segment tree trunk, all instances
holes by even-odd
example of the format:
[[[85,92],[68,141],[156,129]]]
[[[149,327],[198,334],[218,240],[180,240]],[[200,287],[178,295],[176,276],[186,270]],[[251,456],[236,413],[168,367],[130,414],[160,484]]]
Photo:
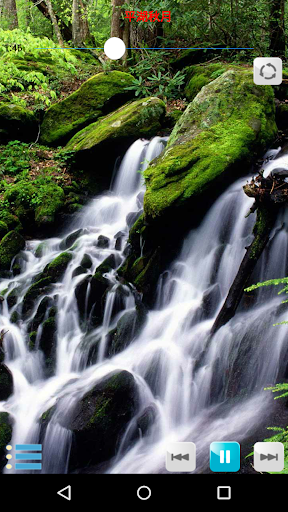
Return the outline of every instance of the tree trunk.
[[[72,39],[72,29],[71,25],[67,25],[61,21],[57,15],[55,14],[56,19],[62,35],[65,40],[68,41]],[[46,3],[45,5],[45,0],[40,1],[36,0],[32,0],[32,2],[39,10],[43,15],[51,21],[51,19]]]
[[[8,22],[8,28],[11,30],[18,28],[18,20],[17,13],[16,0],[3,0],[2,15],[4,15]]]
[[[75,47],[82,47],[85,41],[89,36],[89,28],[87,19],[87,15],[86,8],[82,0],[73,0],[72,7],[72,37],[73,43]]]
[[[123,39],[123,35],[124,27],[121,21],[121,15],[122,7],[125,1],[126,0],[112,0],[112,6],[111,27],[111,37],[117,37],[121,39]],[[127,19],[128,23],[130,22]]]
[[[269,48],[269,52],[270,56],[276,56],[285,58],[285,52],[286,46],[284,13],[285,9],[285,0],[270,0],[270,7],[269,28],[270,44]]]
[[[64,43],[62,37],[57,21],[52,5],[51,0],[45,0],[50,18],[53,26],[53,29],[57,39],[59,45],[63,47],[64,45]]]
[[[214,334],[220,327],[224,325],[234,316],[243,294],[244,290],[251,275],[263,251],[269,240],[270,233],[274,225],[278,210],[278,208],[271,204],[262,203],[258,205],[256,222],[253,230],[254,240],[248,248],[239,268],[238,272],[230,289],[224,304],[221,309],[215,321],[210,334]]]

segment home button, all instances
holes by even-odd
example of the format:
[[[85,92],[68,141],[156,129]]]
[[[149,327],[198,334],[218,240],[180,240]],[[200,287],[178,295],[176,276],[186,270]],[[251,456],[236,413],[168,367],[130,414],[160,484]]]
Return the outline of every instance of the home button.
[[[147,486],[140,486],[137,490],[137,497],[141,500],[148,500],[151,496],[151,489]]]

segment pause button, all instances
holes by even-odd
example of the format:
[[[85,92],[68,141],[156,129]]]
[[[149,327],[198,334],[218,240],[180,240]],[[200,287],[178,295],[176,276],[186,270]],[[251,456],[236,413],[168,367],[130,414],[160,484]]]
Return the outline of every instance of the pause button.
[[[210,469],[214,472],[235,472],[239,471],[240,467],[240,446],[238,442],[213,442],[210,446]]]

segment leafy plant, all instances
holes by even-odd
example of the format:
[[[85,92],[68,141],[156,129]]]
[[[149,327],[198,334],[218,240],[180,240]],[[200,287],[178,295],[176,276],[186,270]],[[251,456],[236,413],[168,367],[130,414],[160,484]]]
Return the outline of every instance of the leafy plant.
[[[159,70],[158,73],[151,76],[148,76],[145,80],[141,75],[139,78],[135,78],[131,86],[127,87],[126,90],[135,90],[135,96],[145,97],[146,96],[158,96],[162,98],[169,99],[167,100],[176,98],[180,96],[180,90],[185,81],[185,76],[182,72],[178,71],[175,75],[171,77],[169,73],[163,73]]]
[[[10,176],[14,176],[22,171],[30,169],[30,160],[29,153],[28,144],[17,141],[8,142],[7,146],[3,148],[0,152],[0,173]]]
[[[13,102],[25,106],[26,104],[26,97],[22,98],[21,94],[29,93],[36,105],[50,106],[51,101],[56,99],[57,95],[53,87],[53,72],[59,74],[69,73],[76,74],[76,70],[75,65],[77,60],[70,51],[58,49],[53,49],[58,46],[51,40],[45,37],[41,38],[33,37],[29,30],[25,32],[18,29],[12,31],[0,29],[0,95],[8,93]],[[51,69],[51,74],[47,73],[47,69]]]

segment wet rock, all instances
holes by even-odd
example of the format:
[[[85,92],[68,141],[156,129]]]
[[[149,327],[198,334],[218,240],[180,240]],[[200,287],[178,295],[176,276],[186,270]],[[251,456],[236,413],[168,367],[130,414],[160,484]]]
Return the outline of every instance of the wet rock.
[[[51,374],[54,368],[56,359],[56,349],[57,341],[56,332],[57,328],[56,311],[55,307],[50,309],[48,319],[44,321],[42,327],[42,331],[41,336],[39,342],[39,348],[43,351],[45,358],[45,364],[49,376]]]
[[[121,260],[120,256],[119,255],[111,254],[96,268],[96,272],[98,272],[102,274],[110,272],[113,268],[114,269],[120,264]]]
[[[0,412],[0,473],[2,470],[7,462],[6,455],[7,451],[6,450],[6,445],[10,443],[12,436],[12,419],[10,415],[6,412]]]
[[[127,257],[131,254],[132,250],[132,245],[129,243],[127,243],[124,249],[123,254],[123,255]]]
[[[79,347],[81,352],[81,359],[80,368],[82,367],[84,370],[88,366],[95,364],[97,361],[98,353],[99,349],[99,345],[101,341],[101,336],[97,335],[92,331],[85,336]],[[107,336],[109,337],[109,333]],[[104,356],[106,357],[106,353]]]
[[[94,276],[90,275],[86,276],[75,288],[75,294],[80,315],[83,321],[85,317],[88,318],[93,307],[94,325],[100,323],[103,315],[102,298],[106,290],[110,285],[109,280],[103,277],[101,273],[96,272]],[[90,288],[89,296],[87,297],[88,285]]]
[[[96,246],[100,248],[105,248],[109,247],[109,245],[110,239],[107,237],[103,235],[100,235],[97,240]]]
[[[13,324],[18,324],[18,323],[20,319],[21,318],[19,313],[18,311],[14,311],[11,315],[10,318],[10,322]]]
[[[13,392],[13,379],[12,374],[8,368],[5,364],[1,363],[0,366],[0,401],[4,401],[8,399],[9,397]]]
[[[108,300],[109,296],[109,294],[114,295],[113,300],[113,304],[111,314],[111,318],[112,318],[116,315],[122,311],[124,311],[126,306],[126,299],[129,295],[130,292],[127,287],[119,283],[119,285],[110,290],[111,289],[107,289],[102,298],[102,308],[103,312],[104,312],[107,300]]]
[[[109,350],[108,352],[110,356],[120,352],[126,348],[139,334],[145,323],[146,319],[146,310],[143,306],[142,310],[127,311],[119,320],[111,340]]]
[[[61,242],[59,246],[61,250],[65,250],[66,249],[71,248],[78,238],[82,236],[85,232],[83,229],[79,229],[69,235]]]
[[[85,268],[83,269],[88,269],[92,267],[93,263],[91,257],[87,254],[85,253],[83,256],[80,265]]]
[[[86,274],[87,273],[86,269],[82,266],[81,265],[77,267],[76,267],[73,272],[72,274],[72,278],[76,277],[82,274]]]
[[[12,269],[13,276],[16,276],[20,274],[21,272],[22,267],[22,263],[23,259],[20,257],[16,257],[13,264]]]
[[[138,417],[137,417],[131,422],[129,430],[126,435],[125,444],[123,447],[124,450],[129,447],[133,443],[138,441],[139,439],[144,437],[149,431],[151,427],[154,423],[156,419],[157,415],[157,411],[154,405],[150,405],[144,409]]]
[[[68,252],[63,252],[58,256],[50,263],[47,266],[44,270],[44,274],[52,278],[53,282],[58,282],[65,272],[69,264],[73,257],[72,253]]]
[[[143,210],[139,210],[138,212],[131,212],[127,215],[126,220],[127,225],[129,229],[131,228],[138,219],[143,213]]]
[[[7,297],[7,301],[9,308],[11,308],[16,305],[19,294],[21,287],[17,286],[9,293]]]
[[[123,240],[125,236],[125,233],[123,231],[119,231],[114,237],[116,239],[115,246],[115,250],[117,250],[121,251],[122,247]]]
[[[46,248],[47,250],[48,245],[46,241],[42,241],[37,247],[35,251],[35,257],[37,258],[41,258],[45,253]]]
[[[137,202],[137,206],[140,208],[138,209],[142,209],[144,200],[145,191],[141,191],[137,196],[136,200]]]
[[[53,297],[45,296],[41,301],[38,307],[35,315],[33,319],[30,323],[28,327],[28,331],[35,331],[37,330],[39,325],[43,322],[45,315],[48,309],[51,308],[54,303],[54,302],[52,298]]]
[[[46,277],[41,279],[35,283],[30,286],[24,297],[22,311],[24,315],[28,314],[33,309],[35,301],[42,295],[46,293],[51,290],[51,287],[53,280],[51,277]]]
[[[115,454],[117,447],[126,428],[129,422],[135,413],[138,403],[138,397],[137,386],[133,376],[128,371],[121,371],[121,372],[110,374],[102,382],[98,384],[79,401],[67,425],[62,425],[71,430],[74,435],[71,449],[70,464],[70,469],[78,467],[86,466],[108,460]]]

